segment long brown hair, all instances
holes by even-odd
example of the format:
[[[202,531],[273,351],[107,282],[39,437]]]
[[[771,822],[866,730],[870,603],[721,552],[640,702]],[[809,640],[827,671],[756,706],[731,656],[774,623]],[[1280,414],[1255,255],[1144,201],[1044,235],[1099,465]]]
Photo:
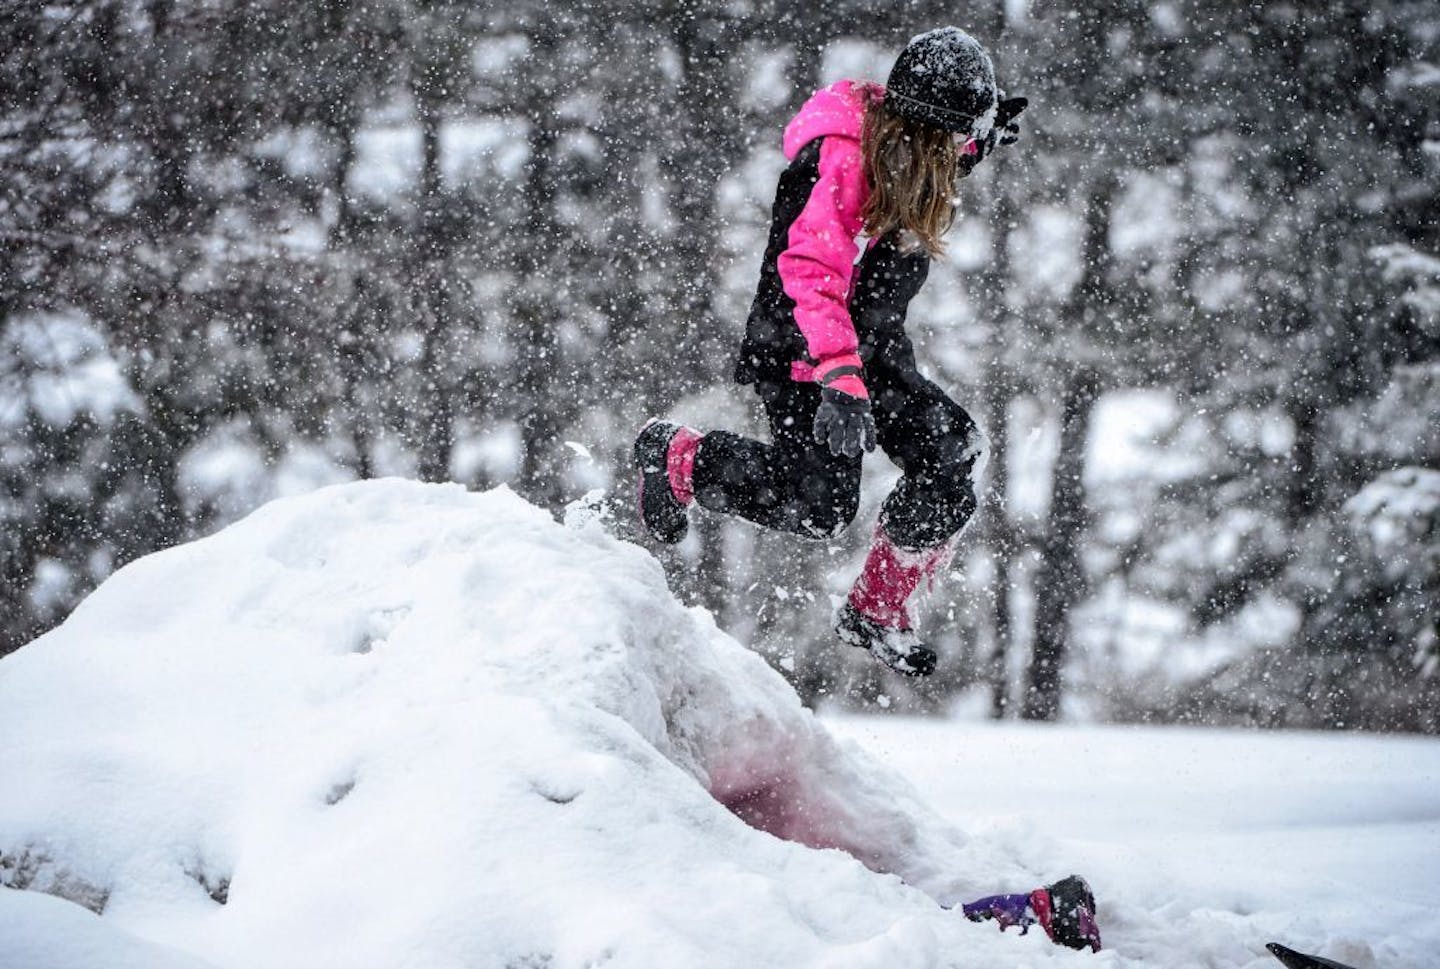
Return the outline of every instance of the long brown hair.
[[[866,91],[867,101],[861,143],[865,176],[871,192],[862,212],[865,233],[874,238],[896,230],[905,230],[914,238],[907,240],[910,248],[922,247],[933,257],[944,253],[941,237],[955,219],[957,152],[952,133],[939,127],[899,117],[885,103],[881,89],[875,86]]]

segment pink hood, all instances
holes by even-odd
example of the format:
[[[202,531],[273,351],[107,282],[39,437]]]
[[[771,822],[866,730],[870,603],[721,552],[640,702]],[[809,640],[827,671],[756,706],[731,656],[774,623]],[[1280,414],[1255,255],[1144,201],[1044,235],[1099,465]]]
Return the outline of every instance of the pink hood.
[[[859,372],[862,365],[849,305],[863,222],[862,213],[868,192],[863,170],[860,141],[865,111],[866,86],[845,80],[814,93],[784,131],[783,149],[792,162],[808,144],[821,140],[814,181],[803,209],[789,226],[786,249],[777,256],[776,266],[784,292],[794,301],[794,320],[806,343],[808,360],[794,362],[791,372],[793,380],[823,380],[831,371],[854,368],[855,373],[838,375],[829,385],[858,398],[868,396]]]
[[[783,150],[787,160],[793,160],[804,146],[816,138],[835,135],[860,141],[865,108],[865,85],[849,80],[843,80],[815,92],[806,102],[784,130]]]

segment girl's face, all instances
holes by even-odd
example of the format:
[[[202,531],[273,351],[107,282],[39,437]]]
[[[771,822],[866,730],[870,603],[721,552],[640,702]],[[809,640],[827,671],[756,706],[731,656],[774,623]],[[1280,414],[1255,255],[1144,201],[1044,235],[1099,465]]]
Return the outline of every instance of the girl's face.
[[[977,141],[971,134],[958,132],[953,135],[954,144],[958,155],[973,155],[979,153],[979,146]]]

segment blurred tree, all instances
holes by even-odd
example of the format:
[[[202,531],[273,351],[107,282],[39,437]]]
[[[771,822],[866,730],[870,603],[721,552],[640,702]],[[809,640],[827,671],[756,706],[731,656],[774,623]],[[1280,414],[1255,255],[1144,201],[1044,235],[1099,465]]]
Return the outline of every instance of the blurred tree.
[[[753,278],[725,263],[758,261],[783,123],[829,70],[897,50],[910,34],[956,16],[941,4],[712,7],[686,2],[488,5],[429,0],[214,3],[196,0],[83,0],[0,10],[0,523],[0,651],[42,631],[118,563],[213,528],[282,491],[350,477],[397,473],[482,487],[505,480],[550,509],[597,483],[628,492],[628,442],[645,415],[676,404],[730,425],[754,419],[753,400],[727,380]],[[1110,579],[1186,613],[1197,636],[1277,600],[1297,610],[1294,641],[1151,700],[1098,707],[1113,713],[1435,728],[1405,712],[1431,688],[1405,678],[1430,662],[1424,541],[1402,553],[1374,544],[1373,522],[1391,520],[1440,461],[1434,429],[1440,242],[1435,10],[1416,0],[1239,8],[1206,0],[1108,0],[1098,5],[983,3],[965,25],[992,43],[1007,87],[1032,98],[1020,147],[987,163],[963,187],[966,228],[955,263],[938,266],[913,323],[926,370],[952,386],[983,379],[997,490],[971,588],[991,580],[991,629],[954,589],[933,605],[954,668],[911,696],[829,642],[827,594],[840,590],[867,535],[802,548],[711,517],[667,564],[677,586],[759,644],[813,700],[843,692],[932,710],[987,668],[995,711],[1017,693],[1005,679],[1029,646],[1023,714],[1050,718],[1062,709],[1066,675],[1088,675],[1076,618]],[[1165,387],[1182,406],[1172,431],[1195,450],[1191,470],[1130,500],[1133,523],[1118,540],[1096,522],[1124,497],[1084,493],[1094,405],[1119,388]],[[1046,487],[1006,460],[1029,448],[1006,437],[1015,416],[1040,402],[1060,442]],[[1019,511],[1025,491],[1049,495],[1033,521]],[[590,444],[594,463],[577,461],[566,440]],[[1394,487],[1396,468],[1412,468],[1415,488]],[[1368,646],[1353,615],[1379,630]],[[889,472],[871,462],[871,492]]]

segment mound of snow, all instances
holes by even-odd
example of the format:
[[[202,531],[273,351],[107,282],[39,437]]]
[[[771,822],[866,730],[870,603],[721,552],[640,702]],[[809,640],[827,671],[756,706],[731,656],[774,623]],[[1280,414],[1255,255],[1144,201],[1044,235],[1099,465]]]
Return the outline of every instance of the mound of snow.
[[[970,922],[936,904],[1000,890],[1022,890],[1063,872],[1027,870],[1008,849],[967,837],[921,805],[905,781],[827,733],[764,662],[673,599],[653,558],[587,524],[566,528],[504,490],[475,495],[456,487],[385,481],[341,486],[273,503],[216,536],[141,559],[115,574],[60,627],[0,663],[0,882],[62,896],[101,913],[105,930],[183,951],[166,965],[196,957],[219,967],[678,967],[1019,965],[1087,957]],[[82,911],[31,918],[33,895],[0,890],[0,935],[0,952],[53,935],[57,949]],[[1108,952],[1086,965],[1124,964]]]
[[[114,927],[78,905],[38,892],[0,888],[0,965],[17,969],[216,969],[212,964],[142,940]]]

